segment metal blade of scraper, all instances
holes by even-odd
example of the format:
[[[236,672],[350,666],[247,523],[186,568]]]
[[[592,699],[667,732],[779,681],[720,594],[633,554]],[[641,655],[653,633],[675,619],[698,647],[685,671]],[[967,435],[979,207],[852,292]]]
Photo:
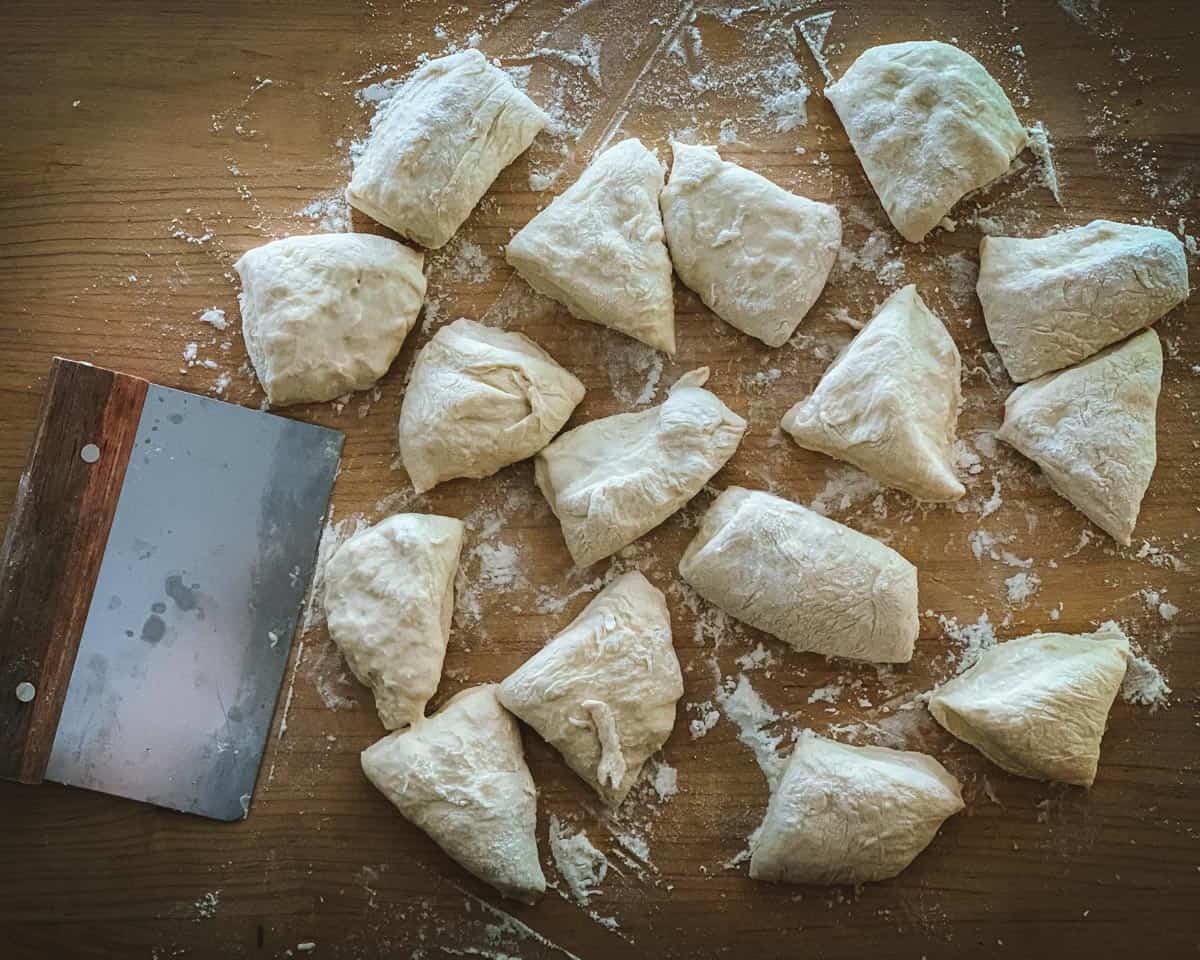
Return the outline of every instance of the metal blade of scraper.
[[[48,779],[222,820],[246,817],[304,595],[310,582],[343,440],[338,432],[151,384],[147,393],[45,774]]]

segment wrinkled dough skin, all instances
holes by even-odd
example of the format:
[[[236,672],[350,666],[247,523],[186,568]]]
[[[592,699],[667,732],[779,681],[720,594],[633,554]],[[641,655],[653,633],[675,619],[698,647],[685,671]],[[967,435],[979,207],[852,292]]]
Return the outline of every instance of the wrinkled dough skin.
[[[386,373],[412,327],[423,302],[426,287],[422,255],[387,238],[363,234],[326,234],[284,238],[249,250],[234,264],[244,287],[239,296],[244,338],[249,358],[272,406],[331,400],[346,393],[369,387]]]
[[[593,598],[576,619],[499,685],[499,701],[559,751],[573,771],[593,787],[604,801],[614,808],[621,803],[637,779],[646,760],[664,744],[674,725],[677,701],[683,694],[682,676],[673,645],[670,620],[664,596],[640,572],[632,571],[618,577]],[[624,771],[616,783],[601,773]],[[620,757],[613,755],[612,730],[619,745]]]
[[[787,883],[854,884],[884,880],[900,874],[929,844],[944,821],[964,808],[960,785],[935,759],[922,753],[840,744],[805,731],[798,739],[783,777],[772,795],[764,821],[753,843],[749,874],[753,879]]]
[[[1004,421],[996,436],[1038,464],[1055,490],[1122,545],[1129,545],[1142,501],[1156,464],[1156,411],[1162,376],[1162,351],[1156,332],[1148,330],[1077,365],[1019,386],[1006,400]]]
[[[877,662],[908,662],[912,656],[918,629],[916,568],[895,551],[876,540],[782,498],[735,486],[727,488],[712,504],[678,565],[681,576],[703,597],[732,616],[781,639],[799,651]]]
[[[1171,233],[1157,228],[1097,220],[1083,226],[1038,239],[984,237],[980,246],[981,262],[977,288],[990,337],[1014,382],[1020,383],[1076,363],[1156,321],[1188,297],[1188,270],[1183,244]]]
[[[873,47],[863,53],[825,94],[836,110],[869,179],[892,223],[907,241],[920,242],[963,196],[1002,175],[1027,143],[1027,135],[1002,88],[973,57],[952,46],[934,41],[913,41]]]
[[[455,477],[484,478],[541,450],[563,426],[585,394],[583,384],[530,339],[518,333],[493,329],[464,318],[439,329],[416,359],[403,401],[399,423],[399,443],[402,460],[418,494]]]
[[[351,537],[339,547],[326,565],[324,602],[330,634],[356,678],[372,689],[381,723],[390,730],[418,722],[439,683],[451,625],[454,583],[464,532],[461,520],[432,515],[397,514]]]
[[[802,447],[817,450],[856,465],[884,485],[898,488],[923,501],[948,502],[960,499],[966,490],[955,475],[953,455],[961,393],[961,361],[957,348],[939,318],[928,309],[912,284],[894,293],[825,374],[812,395],[789,410],[780,425]]]
[[[747,423],[702,386],[707,376],[707,367],[684,375],[672,388],[665,403],[643,411],[617,415],[590,422],[569,431],[545,448],[535,460],[535,481],[560,521],[567,546],[577,566],[586,566],[608,557],[662,523],[692,498],[733,455],[745,431]]]
[[[675,350],[672,274],[658,204],[664,176],[659,160],[636,139],[627,139],[603,152],[584,171],[577,182],[550,203],[511,239],[505,259],[536,291],[563,304],[577,318],[612,328],[671,355]]]
[[[525,760],[516,721],[498,704],[494,683],[461,691],[432,716],[406,730],[393,733],[361,752],[361,765],[367,777],[407,819],[430,836],[452,858],[465,869],[506,896],[532,904],[545,890],[545,879],[540,866],[536,842],[536,789]]]
[[[841,223],[837,208],[792,194],[759,175],[730,162],[723,162],[715,148],[674,143],[671,178],[659,197],[670,258],[682,282],[691,289],[725,322],[775,348],[788,340],[822,291],[841,245]]]
[[[449,241],[498,175],[514,159],[527,148],[549,118],[496,67],[477,50],[470,49],[426,63],[377,113],[364,151],[358,159],[347,192],[348,203],[379,222],[428,248],[439,248]]]
[[[1007,772],[1034,779],[1059,781],[1086,787],[1094,782],[1108,713],[1124,679],[1129,653],[1128,638],[1111,622],[1092,635],[1040,634],[1012,640],[985,651],[970,669],[940,686],[929,698],[930,713],[949,733],[970,744]]]

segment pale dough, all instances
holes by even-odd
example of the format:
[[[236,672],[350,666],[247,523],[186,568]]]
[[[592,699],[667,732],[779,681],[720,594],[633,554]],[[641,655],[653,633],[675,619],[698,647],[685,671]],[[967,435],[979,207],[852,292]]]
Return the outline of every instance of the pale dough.
[[[674,143],[670,181],[659,196],[670,257],[682,282],[696,293],[723,321],[775,348],[786,342],[821,293],[841,245],[841,221],[836,207],[792,194],[761,176],[720,158],[716,148]]]
[[[373,235],[345,233],[288,237],[248,250],[234,265],[244,287],[239,297],[246,350],[272,406],[329,400],[371,386],[386,373],[416,320],[426,292],[422,255],[390,239]]]
[[[399,444],[402,460],[418,494],[454,477],[480,478],[490,476],[505,466],[531,456],[543,448],[563,426],[585,394],[583,384],[529,338],[521,334],[488,327],[467,319],[460,319],[439,329],[417,356],[403,401],[399,422]]]
[[[561,524],[567,546],[576,564],[584,567],[613,554],[663,522],[690,500],[733,455],[746,429],[746,422],[702,386],[709,376],[707,367],[686,373],[671,387],[667,400],[659,406],[591,421],[563,434],[540,453],[535,462],[535,480]]]
[[[958,411],[961,400],[961,360],[954,342],[939,318],[928,309],[912,284],[894,293],[826,372],[811,395],[787,411],[780,426],[802,447],[817,450],[856,465],[884,485],[902,489],[921,501],[946,502],[960,499],[966,491],[953,469]]]
[[[875,662],[909,662],[918,631],[917,569],[897,552],[878,541],[794,503],[766,493],[733,486],[726,489],[709,508],[679,564],[679,573],[700,595],[730,615],[783,640],[797,650]]]

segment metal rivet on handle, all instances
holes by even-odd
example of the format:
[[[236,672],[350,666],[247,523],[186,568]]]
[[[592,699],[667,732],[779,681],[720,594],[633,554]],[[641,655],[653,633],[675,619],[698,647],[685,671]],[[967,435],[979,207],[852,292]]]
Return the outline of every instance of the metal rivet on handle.
[[[18,684],[15,691],[17,699],[23,703],[29,703],[34,699],[36,692],[34,685],[27,680]]]
[[[100,456],[100,451],[98,446],[92,443],[87,443],[81,450],[80,455],[83,461],[90,464],[97,462]]]

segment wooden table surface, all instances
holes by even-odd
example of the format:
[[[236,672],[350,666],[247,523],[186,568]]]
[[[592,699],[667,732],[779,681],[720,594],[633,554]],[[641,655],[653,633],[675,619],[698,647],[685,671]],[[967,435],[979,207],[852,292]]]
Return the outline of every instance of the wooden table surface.
[[[357,753],[382,734],[368,693],[351,681],[320,622],[294,644],[286,732],[281,701],[248,820],[228,826],[78,790],[0,784],[0,953],[6,957],[185,956],[858,957],[1194,955],[1199,945],[1200,827],[1195,493],[1200,362],[1195,307],[1180,306],[1156,326],[1166,350],[1157,465],[1132,548],[1118,548],[1047,488],[1031,464],[992,440],[1010,384],[996,369],[972,287],[981,229],[1033,235],[1100,217],[1152,222],[1181,234],[1200,235],[1200,70],[1195,3],[1059,0],[796,3],[732,11],[662,0],[593,0],[570,9],[524,0],[502,7],[308,1],[285,3],[7,0],[0,15],[5,133],[0,154],[0,510],[7,519],[53,354],[94,361],[167,384],[256,406],[261,399],[239,336],[234,259],[273,236],[321,230],[320,215],[338,216],[351,145],[367,131],[375,83],[409,73],[418,57],[472,42],[528,74],[528,90],[564,121],[503,173],[450,247],[429,259],[431,308],[374,394],[283,412],[347,432],[332,521],[343,533],[403,508],[468,519],[459,605],[438,702],[468,684],[501,679],[579,611],[604,575],[637,566],[667,593],[687,689],[662,760],[678,771],[679,795],[660,801],[644,787],[612,821],[548,746],[526,730],[526,752],[540,792],[538,837],[549,880],[557,881],[546,840],[550,814],[586,833],[614,865],[589,911],[552,890],[533,908],[508,903],[453,864],[363,779]],[[527,332],[584,381],[589,391],[572,424],[660,400],[679,373],[708,364],[712,388],[751,423],[739,452],[711,484],[773,489],[887,540],[919,566],[923,627],[913,663],[888,671],[792,653],[773,640],[727,622],[682,587],[674,567],[710,492],[613,561],[574,571],[527,463],[415,497],[397,460],[396,422],[407,370],[431,327],[461,314]],[[670,361],[533,297],[502,261],[503,244],[608,141],[634,134],[669,158],[669,135],[723,144],[722,152],[797,192],[838,204],[846,226],[844,258],[796,338],[774,351],[726,327],[677,286],[678,355]],[[1063,205],[1047,191],[1038,160],[954,211],[960,226],[912,246],[890,229],[829,105],[797,21],[834,10],[825,49],[835,76],[870,44],[910,38],[952,39],[980,59],[1006,88],[1025,123],[1043,122],[1054,144]],[[929,750],[963,781],[968,804],[900,878],[860,889],[770,886],[751,881],[735,859],[765,809],[767,785],[728,716],[699,739],[688,726],[740,674],[782,718],[770,732],[841,727],[842,738]],[[1118,619],[1169,679],[1170,706],[1155,711],[1117,699],[1091,791],[1009,777],[939,729],[912,697],[950,673],[962,647],[953,637],[985,614],[1000,638]],[[909,281],[946,322],[963,353],[965,402],[958,430],[978,459],[961,504],[926,509],[782,438],[774,428],[853,334],[844,317],[864,320],[890,290]],[[1007,580],[1025,569],[1041,580],[1032,598],[1010,602]],[[232,320],[223,333],[197,318],[212,306]],[[801,80],[814,90],[800,124],[795,93]],[[647,863],[628,851],[630,834],[648,843]],[[188,342],[211,367],[184,361]]]

